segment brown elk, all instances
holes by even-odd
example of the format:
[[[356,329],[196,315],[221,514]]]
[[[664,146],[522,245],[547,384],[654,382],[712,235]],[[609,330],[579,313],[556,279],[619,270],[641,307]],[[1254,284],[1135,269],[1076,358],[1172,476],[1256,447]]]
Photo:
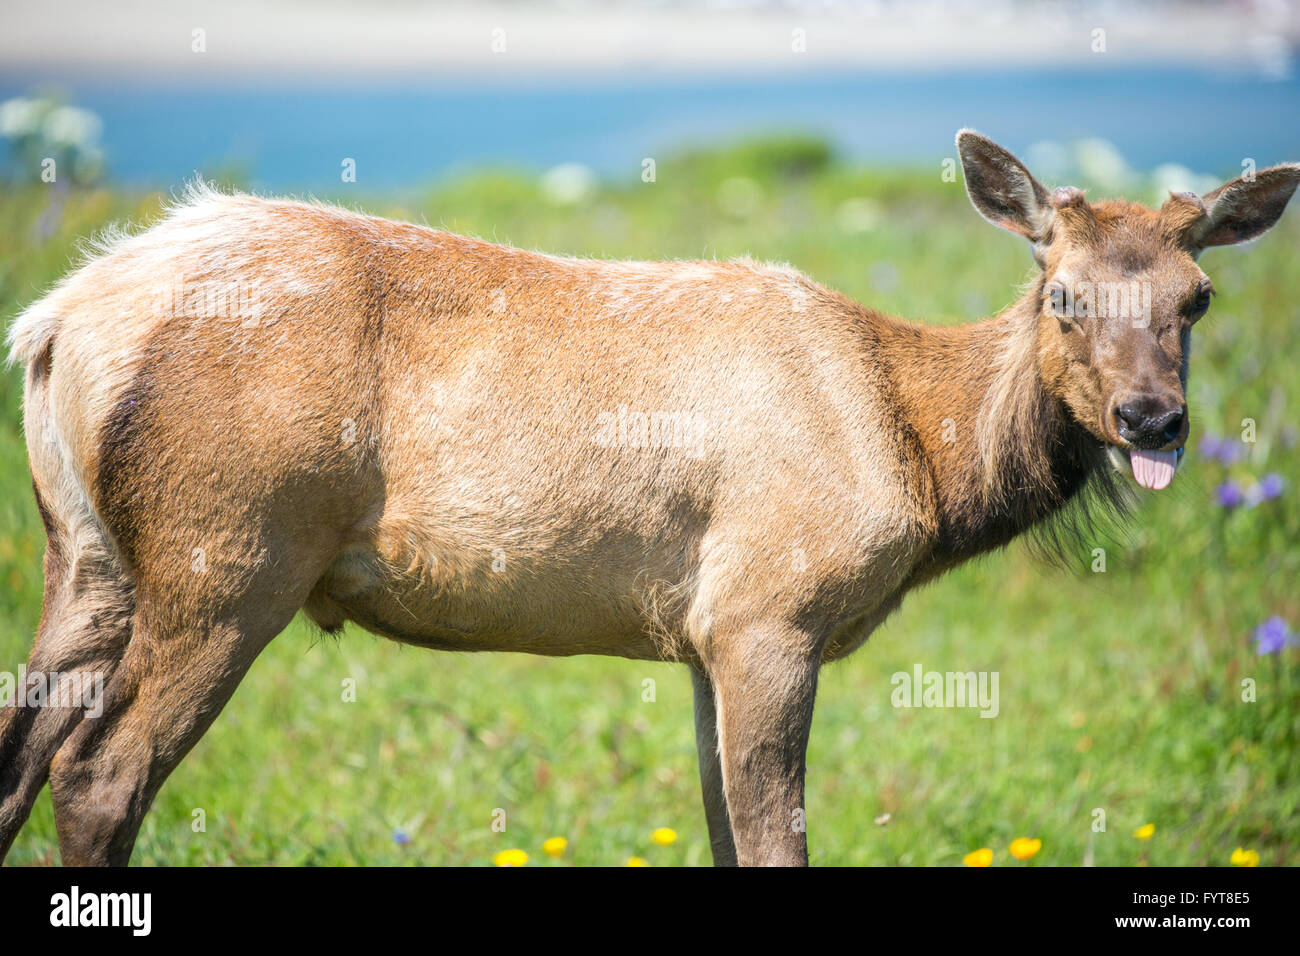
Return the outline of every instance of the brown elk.
[[[385,637],[431,648],[684,661],[693,673],[700,772],[715,863],[805,864],[804,755],[820,665],[856,650],[912,587],[1122,486],[1116,467],[1153,489],[1169,483],[1188,432],[1185,392],[1190,331],[1213,291],[1196,261],[1203,247],[1249,241],[1275,224],[1300,179],[1300,165],[1274,166],[1200,196],[1176,193],[1156,211],[1123,201],[1089,203],[1078,189],[1045,190],[1012,154],[968,130],[956,138],[970,198],[981,215],[1030,241],[1040,271],[1023,296],[998,316],[960,328],[919,325],[877,314],[789,269],[743,262],[614,262],[552,257],[319,205],[198,191],[143,234],[118,236],[14,322],[11,355],[26,366],[25,424],[37,503],[47,531],[44,607],[28,670],[106,676],[99,714],[63,707],[5,708],[0,719],[0,854],[7,851],[48,776],[64,863],[125,864],[154,794],[218,714],[253,660],[299,610],[328,631],[352,621]],[[1141,319],[1084,287],[1137,289]]]

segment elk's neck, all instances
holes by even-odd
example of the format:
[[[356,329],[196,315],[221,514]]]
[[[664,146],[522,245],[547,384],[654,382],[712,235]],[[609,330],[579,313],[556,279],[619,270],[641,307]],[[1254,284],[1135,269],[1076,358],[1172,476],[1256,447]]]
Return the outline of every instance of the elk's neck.
[[[891,358],[893,380],[901,407],[922,446],[935,487],[939,538],[932,561],[934,572],[1004,544],[1065,506],[1081,489],[1102,455],[1100,446],[1044,388],[1039,365],[1037,327],[1041,289],[1035,288],[1002,314],[979,323],[949,328],[902,322],[889,326],[886,352]]]

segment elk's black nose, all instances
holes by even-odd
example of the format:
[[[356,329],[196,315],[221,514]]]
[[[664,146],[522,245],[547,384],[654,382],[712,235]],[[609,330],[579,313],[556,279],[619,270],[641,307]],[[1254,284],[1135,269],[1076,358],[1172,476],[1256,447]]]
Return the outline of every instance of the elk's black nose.
[[[1142,398],[1120,404],[1115,411],[1120,436],[1136,447],[1149,449],[1160,448],[1178,439],[1181,433],[1186,409],[1184,405],[1171,406],[1167,399]]]

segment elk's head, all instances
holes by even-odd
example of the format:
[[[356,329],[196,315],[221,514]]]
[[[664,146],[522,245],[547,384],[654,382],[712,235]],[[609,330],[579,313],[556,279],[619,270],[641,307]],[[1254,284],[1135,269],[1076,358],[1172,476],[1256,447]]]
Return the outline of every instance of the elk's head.
[[[1191,193],[1172,194],[1158,211],[1124,201],[1089,203],[1076,187],[1046,190],[1012,154],[971,130],[962,130],[957,137],[968,193],[976,209],[991,223],[1028,238],[1043,276],[1037,323],[1037,350],[1043,385],[1079,423],[1106,446],[1112,462],[1146,488],[1165,488],[1171,481],[1189,431],[1186,391],[1191,328],[1208,311],[1215,288],[1196,262],[1204,247],[1248,242],[1275,224],[1300,181],[1300,164],[1279,165],[1227,183],[1202,197]]]

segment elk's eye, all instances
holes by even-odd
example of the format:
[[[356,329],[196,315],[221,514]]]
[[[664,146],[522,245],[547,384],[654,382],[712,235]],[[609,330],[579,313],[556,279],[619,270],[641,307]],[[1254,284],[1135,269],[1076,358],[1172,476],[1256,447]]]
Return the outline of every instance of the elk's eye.
[[[1051,283],[1046,287],[1048,310],[1059,319],[1064,320],[1070,317],[1068,297],[1064,286],[1059,283]]]
[[[1210,306],[1211,298],[1215,293],[1214,287],[1208,280],[1204,280],[1198,287],[1196,295],[1191,308],[1191,316],[1194,320],[1204,315]]]

